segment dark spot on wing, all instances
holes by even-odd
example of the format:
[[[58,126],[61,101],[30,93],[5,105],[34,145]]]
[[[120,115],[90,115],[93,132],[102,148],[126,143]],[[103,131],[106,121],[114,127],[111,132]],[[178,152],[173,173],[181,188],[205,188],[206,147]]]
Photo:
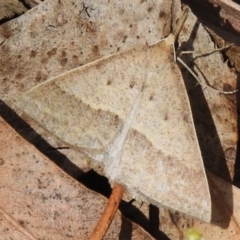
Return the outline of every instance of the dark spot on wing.
[[[154,94],[151,94],[149,98],[150,101],[152,101],[154,97]]]
[[[135,83],[136,82],[130,82],[130,83],[129,87],[132,88],[134,87]]]
[[[169,120],[168,119],[168,112],[166,112],[164,118],[165,121]]]
[[[118,116],[119,115],[115,115],[114,120],[114,125],[118,126],[117,125],[119,124],[120,120]]]
[[[60,66],[65,66],[68,60],[67,58],[61,58],[59,61],[59,63],[62,65]]]
[[[75,67],[76,66],[80,66],[79,60],[77,55],[73,55],[72,57],[72,61]]]
[[[57,48],[53,48],[53,49],[47,52],[47,55],[50,57],[55,55],[57,50]]]
[[[107,85],[111,85],[112,83],[111,79],[110,81],[109,79],[107,82]]]
[[[163,11],[161,10],[159,13],[159,18],[164,18],[167,14]]]
[[[62,53],[62,57],[66,57],[67,53],[66,55],[66,51],[63,50]]]
[[[121,42],[125,43],[127,38],[127,36],[124,36],[123,41]]]
[[[100,55],[99,49],[100,48],[96,45],[92,47],[92,53],[95,55]]]
[[[35,50],[31,50],[29,56],[30,58],[34,58],[36,56],[37,52]]]
[[[59,63],[63,66],[65,66],[68,61],[68,58],[65,56],[67,55],[66,51],[63,50],[61,54],[61,60],[60,58]]]
[[[150,7],[146,10],[149,12],[150,12],[154,9],[151,7]]]
[[[37,73],[35,78],[36,82],[40,82],[47,79],[47,75],[42,73],[40,71],[38,72]]]
[[[144,82],[141,88],[141,91],[142,93],[147,86]]]
[[[183,118],[184,122],[188,122],[189,120],[189,116],[188,115],[184,113],[183,116]]]
[[[17,79],[22,79],[24,76],[24,74],[20,72],[18,72],[15,77]]]

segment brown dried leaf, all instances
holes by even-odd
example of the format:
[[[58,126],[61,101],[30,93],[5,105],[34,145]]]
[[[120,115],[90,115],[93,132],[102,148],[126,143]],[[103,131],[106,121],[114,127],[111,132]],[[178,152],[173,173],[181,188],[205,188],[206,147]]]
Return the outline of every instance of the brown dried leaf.
[[[220,29],[224,29],[230,33],[232,33],[227,37],[231,38],[231,34],[235,34],[240,31],[240,9],[239,2],[230,0],[208,0],[204,1],[198,0],[193,1],[189,0],[184,0],[185,3],[189,4],[193,11],[199,14],[197,14],[201,20],[202,21],[209,26],[211,25],[216,27]]]
[[[22,14],[28,10],[20,1],[16,0],[0,0],[0,20],[7,19],[8,19],[15,16],[15,15],[19,15]]]
[[[101,196],[87,189],[79,183],[67,175],[60,169],[40,153],[31,145],[24,140],[10,127],[0,117],[0,151],[1,155],[0,162],[0,173],[1,177],[0,186],[0,213],[1,223],[0,225],[1,239],[6,239],[10,238],[19,239],[87,239],[101,215],[107,200]],[[120,236],[123,239],[153,239],[140,228],[133,224],[117,213],[104,239],[118,239]]]
[[[204,25],[210,33],[215,42],[219,47],[223,47],[231,44],[235,44],[225,50],[226,57],[227,56],[232,64],[237,70],[239,73],[240,69],[240,49],[239,45],[240,39],[240,5],[232,1],[226,0],[214,0],[204,1],[198,0],[194,1],[186,1],[192,9],[194,13],[198,16],[200,20]]]

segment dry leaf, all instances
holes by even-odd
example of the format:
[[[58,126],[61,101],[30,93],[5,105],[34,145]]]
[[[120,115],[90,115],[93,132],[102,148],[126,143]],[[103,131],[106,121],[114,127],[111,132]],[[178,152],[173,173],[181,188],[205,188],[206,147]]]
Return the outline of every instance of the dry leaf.
[[[32,8],[43,2],[45,0],[24,0],[25,4],[26,4]]]
[[[0,0],[0,20],[8,19],[17,15],[18,15],[22,14],[28,10],[20,1],[16,0]]]
[[[1,239],[87,239],[101,215],[107,200],[101,196],[86,188],[66,174],[60,169],[40,153],[31,145],[24,140],[0,118],[0,151],[1,155],[0,160],[0,173],[1,177],[0,186],[0,220],[1,218],[0,231]],[[117,213],[111,226],[104,239],[153,239],[148,235],[141,228],[122,217]]]
[[[216,27],[220,29],[224,29],[233,34],[233,33],[237,34],[240,30],[240,23],[239,25],[240,18],[239,14],[240,10],[239,2],[230,0],[210,0],[204,1],[198,0],[194,1],[184,0],[185,3],[189,4],[195,14],[196,11],[198,13],[199,17],[207,26],[211,25]],[[232,37],[231,34],[227,37],[230,39]]]

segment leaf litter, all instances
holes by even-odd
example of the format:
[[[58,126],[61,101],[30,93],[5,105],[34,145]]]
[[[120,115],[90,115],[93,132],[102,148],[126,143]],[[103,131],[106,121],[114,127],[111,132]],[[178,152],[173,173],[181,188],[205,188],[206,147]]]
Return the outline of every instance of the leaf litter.
[[[91,18],[84,20],[82,16],[76,16],[79,6],[75,3],[65,2],[64,7],[57,1],[46,1],[20,18],[12,21],[1,28],[1,42],[3,43],[0,47],[3,64],[8,63],[8,66],[1,69],[1,99],[6,100],[11,107],[16,110],[13,104],[20,93],[28,89],[47,78],[55,76],[79,64],[85,63],[100,57],[91,53],[91,47],[101,42],[98,46],[101,55],[107,55],[118,49],[124,49],[146,42],[151,43],[165,35],[159,35],[162,29],[161,20],[166,22],[165,13],[169,11],[170,0],[165,3],[158,1],[144,2],[144,4],[110,4],[103,10],[102,6],[106,5],[105,1],[97,2],[88,1],[88,5],[97,10],[91,12]],[[203,151],[205,162],[211,171],[226,178],[222,166],[223,157],[218,147],[219,141],[215,136],[219,136],[221,145],[224,152],[229,170],[232,175],[235,158],[236,140],[236,103],[233,97],[229,98],[212,92],[208,92],[208,88],[204,89],[204,94],[211,112],[217,132],[212,131],[212,126],[201,103],[201,98],[195,85],[186,83],[189,91],[194,112],[197,111],[196,128],[204,147]],[[204,57],[194,60],[197,65],[196,71],[202,69],[211,85],[221,88],[228,84],[234,87],[236,83],[236,77],[222,61],[218,53],[208,57]],[[181,215],[174,216],[174,222],[168,217],[172,214],[162,209],[159,214],[160,220],[159,228],[165,232],[174,239],[178,239],[178,234],[182,227],[196,225],[204,232],[216,235],[221,233],[228,234],[230,230],[207,225],[200,221],[189,219]],[[184,28],[184,33],[180,37],[179,42],[184,44],[187,40],[188,46],[186,50],[193,48],[195,56],[210,50],[214,47],[212,41],[206,33],[201,25],[196,29],[197,20],[192,14]],[[54,146],[61,146],[61,141],[54,142],[52,136],[42,128],[25,116],[23,117]],[[64,151],[76,165],[84,168],[84,161],[79,159],[79,152],[76,157],[70,150]],[[47,25],[56,21],[55,19],[61,15],[68,20],[65,24],[49,29]],[[66,52],[67,61],[65,66],[56,63],[63,63],[61,53]],[[149,14],[149,18],[145,19],[146,14],[142,6],[153,10]],[[141,209],[147,216],[149,210],[148,206],[143,204]],[[81,57],[79,62],[71,59],[73,53]],[[215,221],[217,225],[223,222],[227,222],[227,218]],[[122,28],[115,28],[115,22],[121,22]],[[78,32],[79,25],[84,37],[79,38]],[[114,31],[107,31],[99,32],[103,25],[105,30],[114,28]],[[176,16],[175,9],[180,7],[176,0],[173,5]],[[127,41],[121,41],[123,35],[128,36]],[[132,15],[131,7],[139,10]],[[48,52],[54,53],[48,56],[48,61],[44,60]],[[89,31],[90,21],[94,31]],[[229,202],[231,198],[231,190],[228,194]],[[20,58],[19,53],[26,53]],[[71,25],[72,32],[67,31]],[[193,45],[188,41],[189,35]],[[129,26],[133,26],[129,33]],[[177,231],[175,225],[180,227]],[[129,12],[132,17],[127,17]],[[130,10],[124,12],[124,8]],[[158,19],[158,13],[162,18]],[[67,37],[63,34],[67,32]],[[79,52],[84,49],[84,53]]]

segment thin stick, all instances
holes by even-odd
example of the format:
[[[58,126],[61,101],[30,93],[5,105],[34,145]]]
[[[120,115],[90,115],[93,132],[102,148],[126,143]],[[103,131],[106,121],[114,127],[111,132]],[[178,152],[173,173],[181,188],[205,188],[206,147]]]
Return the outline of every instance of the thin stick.
[[[203,87],[207,87],[219,93],[226,94],[226,95],[229,94],[236,94],[234,93],[238,92],[238,90],[228,91],[222,91],[215,88],[205,83],[201,83],[197,76],[196,75],[187,65],[181,58],[177,57],[177,60],[189,71],[199,84]]]
[[[117,210],[125,190],[123,186],[119,184],[115,184],[110,197],[107,205],[99,221],[91,235],[90,234],[89,240],[100,240],[103,238],[109,227],[110,226],[113,219]]]
[[[215,49],[200,55],[194,57],[193,59],[196,60],[198,58],[207,56],[216,53],[214,52],[219,52],[223,50],[225,50],[229,48],[235,44],[229,44],[229,45],[219,48]],[[184,51],[180,52],[180,57],[185,54],[191,54],[195,51]]]

